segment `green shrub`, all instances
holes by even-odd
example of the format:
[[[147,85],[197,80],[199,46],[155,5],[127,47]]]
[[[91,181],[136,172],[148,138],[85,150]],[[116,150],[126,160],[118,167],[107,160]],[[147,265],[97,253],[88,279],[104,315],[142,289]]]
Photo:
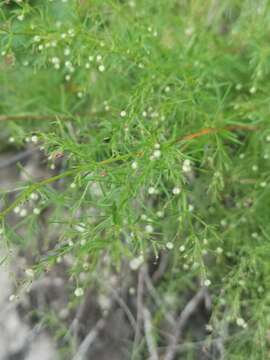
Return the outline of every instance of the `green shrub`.
[[[129,266],[136,272],[145,264],[155,269],[165,255],[169,258],[167,267],[155,290],[164,298],[170,298],[162,308],[151,306],[154,337],[159,346],[164,346],[164,336],[159,330],[168,312],[180,312],[187,300],[187,296],[201,287],[211,295],[212,303],[207,339],[224,338],[226,359],[267,359],[269,351],[270,262],[269,179],[270,130],[269,126],[270,14],[268,1],[229,0],[223,1],[147,0],[23,1],[1,1],[0,125],[1,129],[1,151],[12,148],[21,151],[27,144],[38,155],[50,174],[38,179],[25,175],[25,180],[12,194],[2,191],[2,239],[9,249],[17,248],[34,253],[26,275],[19,279],[18,291],[34,277],[43,276],[44,271],[52,271],[67,254],[73,259],[66,271],[70,280],[67,284],[71,294],[81,296],[85,289],[97,283],[103,270],[120,274]],[[147,359],[147,345],[141,340],[133,358]],[[36,241],[42,225],[44,239],[41,250]],[[11,225],[9,219],[16,216],[16,224]]]

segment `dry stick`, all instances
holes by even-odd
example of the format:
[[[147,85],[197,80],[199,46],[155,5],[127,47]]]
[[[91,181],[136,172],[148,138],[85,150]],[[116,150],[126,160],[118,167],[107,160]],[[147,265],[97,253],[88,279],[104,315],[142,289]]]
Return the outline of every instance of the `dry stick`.
[[[168,346],[167,350],[164,356],[164,360],[173,360],[174,357],[177,350],[177,344],[182,335],[183,329],[185,326],[190,317],[196,310],[198,306],[205,297],[206,292],[205,288],[201,288],[195,295],[192,299],[188,302],[178,318],[176,322],[176,325],[174,331],[174,335],[171,339]]]
[[[143,302],[144,282],[145,268],[146,267],[142,266],[139,271],[138,277],[137,296],[137,317],[136,321],[137,321],[133,347],[132,355],[131,359],[134,359],[137,348],[141,335],[141,326],[143,315]]]
[[[131,311],[129,310],[128,306],[115,289],[111,287],[109,287],[110,290],[115,300],[123,310],[125,313],[135,333],[137,328],[136,321]]]
[[[188,141],[205,135],[219,133],[217,132],[228,131],[236,131],[240,130],[247,131],[254,131],[259,129],[259,127],[254,125],[230,125],[220,128],[204,128],[194,133],[179,137],[172,141],[170,144],[174,144],[183,141],[187,140]]]
[[[94,327],[88,334],[80,345],[78,350],[76,354],[73,358],[73,360],[84,360],[88,359],[87,354],[89,350],[90,346],[91,346],[98,336],[100,332],[105,326],[106,322],[103,318],[99,319]]]
[[[155,340],[153,336],[152,329],[152,321],[150,312],[144,305],[143,310],[144,330],[147,344],[150,356],[149,360],[157,360],[159,359],[158,355],[157,348]]]
[[[150,294],[156,303],[161,309],[163,312],[166,319],[170,325],[173,325],[175,323],[172,315],[166,308],[164,312],[164,309],[165,305],[157,292],[154,286],[148,273],[147,271],[145,274],[144,281],[147,288]]]
[[[31,148],[24,151],[20,152],[17,154],[11,156],[6,160],[0,161],[0,169],[2,169],[6,167],[10,166],[26,158],[30,155],[36,151],[36,148]]]
[[[79,117],[97,116],[100,115],[104,114],[107,112],[104,110],[98,110],[96,111],[92,111],[88,113],[77,113],[68,115],[62,114],[46,114],[48,115],[42,114],[23,114],[3,115],[5,114],[0,115],[0,122],[3,121],[22,121],[31,120],[36,121],[41,120],[39,121],[49,120],[47,121],[56,120],[71,120],[72,118]]]
[[[161,256],[161,260],[157,270],[154,273],[152,277],[152,279],[153,283],[157,283],[162,277],[165,272],[168,265],[169,259],[169,255],[167,253],[163,253]]]
[[[72,118],[70,117],[72,116],[60,115],[44,115],[22,114],[20,115],[0,115],[0,121],[15,121],[19,120],[23,121],[28,120],[54,120],[59,119],[64,120]]]

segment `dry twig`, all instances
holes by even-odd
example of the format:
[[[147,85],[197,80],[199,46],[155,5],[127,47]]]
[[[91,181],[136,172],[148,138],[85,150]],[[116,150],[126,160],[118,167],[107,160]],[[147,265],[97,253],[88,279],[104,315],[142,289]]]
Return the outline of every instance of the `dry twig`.
[[[206,292],[205,288],[202,288],[191,299],[186,305],[185,307],[177,319],[173,333],[174,334],[170,341],[166,352],[164,356],[164,360],[173,360],[174,357],[177,350],[177,345],[179,341],[179,340],[182,336],[183,330],[186,324],[190,317],[196,310],[198,306],[205,297]]]

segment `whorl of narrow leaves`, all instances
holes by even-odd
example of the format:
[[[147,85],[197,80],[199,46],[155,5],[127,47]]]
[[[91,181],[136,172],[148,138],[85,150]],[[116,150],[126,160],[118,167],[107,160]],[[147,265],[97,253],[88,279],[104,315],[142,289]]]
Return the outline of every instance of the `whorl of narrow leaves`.
[[[48,244],[37,255],[30,278],[49,270],[66,255],[72,258],[68,271],[74,281],[73,293],[79,298],[90,280],[97,278],[100,267],[120,269],[123,263],[128,263],[131,270],[136,272],[144,263],[155,264],[163,253],[168,253],[170,259],[165,281],[161,283],[161,292],[173,294],[172,298],[181,296],[183,290],[198,284],[210,290],[214,309],[209,325],[215,338],[220,336],[224,323],[236,337],[228,338],[228,359],[263,359],[269,351],[270,262],[269,181],[270,131],[269,127],[270,55],[270,3],[266,1],[183,1],[179,0],[95,1],[23,1],[0,1],[0,116],[1,140],[0,149],[30,147],[48,169],[47,175],[37,179],[28,178],[12,196],[2,193],[0,218],[2,222],[1,235],[8,246],[35,247],[34,240],[39,232],[39,220],[45,212],[49,226],[47,238],[56,237],[60,240],[53,247]],[[16,226],[9,226],[10,213],[16,217]],[[21,235],[20,228],[27,229],[27,239]],[[174,300],[168,306],[176,306]]]

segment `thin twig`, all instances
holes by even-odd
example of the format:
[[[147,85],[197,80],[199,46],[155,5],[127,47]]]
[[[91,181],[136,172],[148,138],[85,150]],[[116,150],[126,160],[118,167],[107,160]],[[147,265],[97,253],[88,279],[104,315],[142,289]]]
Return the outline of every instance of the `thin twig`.
[[[16,115],[0,115],[0,121],[16,121],[35,120],[39,120],[41,121],[46,120],[50,121],[51,120],[62,119],[64,120],[72,118],[70,117],[72,116],[60,115],[43,115],[25,114],[20,114]]]
[[[137,296],[137,308],[136,329],[134,339],[132,355],[132,360],[135,356],[135,354],[137,350],[138,344],[140,340],[141,334],[141,327],[143,316],[143,300],[144,284],[145,268],[146,267],[142,266],[139,271],[138,277]]]
[[[10,166],[17,163],[17,162],[22,160],[26,158],[33,153],[33,152],[37,150],[35,148],[31,148],[24,151],[19,152],[19,153],[9,157],[7,160],[0,161],[0,169],[2,169],[6,167]]]
[[[174,140],[173,140],[171,144],[174,144],[183,141],[189,141],[193,139],[198,138],[205,135],[219,133],[217,132],[232,131],[237,131],[241,130],[246,131],[255,131],[259,129],[259,127],[258,126],[248,125],[230,125],[225,127],[217,128],[204,128],[194,133],[188,134],[184,136],[179,137]]]
[[[173,334],[174,334],[170,341],[166,352],[164,356],[164,360],[173,360],[174,357],[177,350],[177,345],[179,341],[179,340],[182,336],[182,333],[185,326],[190,317],[196,310],[198,306],[205,297],[205,288],[202,288],[191,299],[186,305],[185,307],[179,316],[176,322],[175,328]]]
[[[152,276],[152,280],[154,284],[155,283],[159,281],[161,279],[165,272],[168,265],[169,259],[169,255],[165,253],[164,252],[161,256],[161,260],[159,264],[158,269],[156,270]]]
[[[144,278],[145,284],[150,294],[153,298],[156,303],[160,308],[163,312],[166,319],[170,325],[173,325],[175,322],[173,317],[170,313],[166,307],[165,311],[164,312],[164,307],[165,307],[163,302],[156,290],[154,286],[148,273],[147,271]]]
[[[91,346],[98,336],[100,332],[105,326],[106,323],[104,319],[99,319],[95,326],[91,330],[85,338],[80,345],[78,350],[76,354],[73,358],[73,360],[83,360],[88,359],[87,354],[89,350],[90,346]]]
[[[117,291],[111,287],[109,288],[115,300],[123,310],[125,313],[135,333],[136,333],[137,326],[136,325],[136,321],[133,315],[129,309],[127,305],[124,300],[120,297]]]
[[[159,359],[157,349],[156,343],[153,335],[152,326],[152,321],[150,312],[144,305],[143,310],[144,330],[147,344],[150,356],[149,360],[157,360]]]
[[[98,111],[94,111],[87,113],[77,113],[68,115],[62,114],[13,114],[9,115],[5,114],[0,115],[0,122],[3,121],[24,121],[28,120],[39,121],[63,120],[70,120],[77,117],[84,117],[101,115],[105,113],[105,110],[102,110]]]

